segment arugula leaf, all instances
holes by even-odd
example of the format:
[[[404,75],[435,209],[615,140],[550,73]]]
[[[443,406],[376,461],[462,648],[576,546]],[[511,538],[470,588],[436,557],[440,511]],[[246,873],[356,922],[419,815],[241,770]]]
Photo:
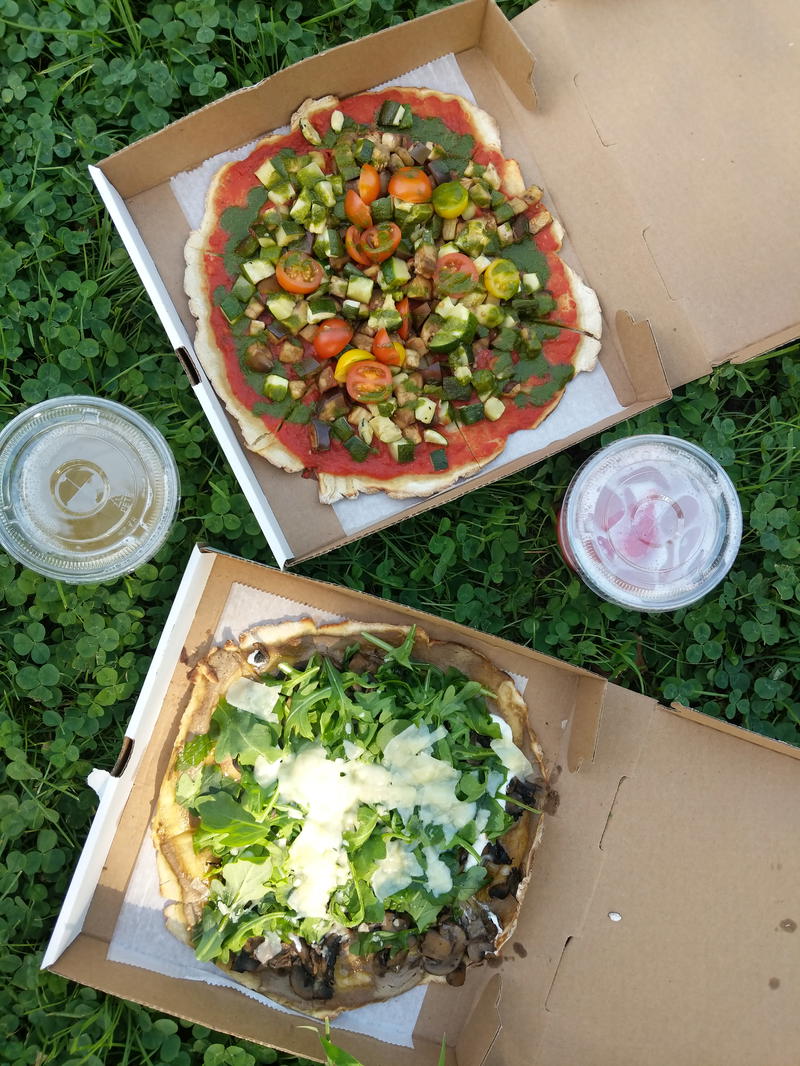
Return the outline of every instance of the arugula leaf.
[[[272,874],[272,862],[267,859],[258,862],[245,859],[237,859],[223,865],[219,873],[224,882],[224,897],[229,906],[240,906],[247,903],[255,902],[263,898]]]
[[[219,837],[222,843],[229,847],[243,847],[266,839],[268,828],[259,822],[228,794],[224,791],[200,796],[197,800],[195,807],[201,819],[201,826]]]
[[[214,745],[214,739],[210,732],[195,736],[184,745],[176,761],[176,769],[180,771],[193,767],[204,761]]]
[[[410,915],[418,929],[423,932],[435,922],[442,907],[442,901],[433,897],[418,883],[413,882],[407,888],[393,895],[384,902],[388,909],[403,911]]]
[[[275,744],[275,733],[270,725],[249,712],[233,707],[222,700],[213,715],[212,720],[219,730],[215,751],[215,756],[218,762],[226,758],[234,759],[244,764],[253,765],[259,755],[274,748]]]

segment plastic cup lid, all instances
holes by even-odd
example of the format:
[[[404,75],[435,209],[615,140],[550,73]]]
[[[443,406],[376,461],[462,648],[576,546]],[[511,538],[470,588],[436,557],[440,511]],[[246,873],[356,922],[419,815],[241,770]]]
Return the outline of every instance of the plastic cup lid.
[[[72,396],[45,401],[22,412],[0,432],[0,547],[20,563],[47,576],[74,583],[94,583],[114,579],[148,560],[165,541],[175,516],[179,498],[179,476],[172,453],[162,435],[143,417],[119,403],[95,397]]]
[[[605,599],[636,610],[651,611],[673,610],[698,600],[721,581],[736,559],[742,532],[741,506],[735,488],[723,468],[709,455],[694,444],[670,436],[644,435],[620,440],[596,453],[581,467],[567,490],[559,522],[559,536],[567,559],[590,588]]]

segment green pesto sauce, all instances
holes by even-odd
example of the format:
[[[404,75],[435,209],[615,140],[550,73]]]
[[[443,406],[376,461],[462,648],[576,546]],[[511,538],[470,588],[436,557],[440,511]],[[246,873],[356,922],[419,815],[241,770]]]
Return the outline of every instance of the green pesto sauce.
[[[522,240],[504,248],[501,254],[513,262],[522,273],[535,273],[544,288],[550,275],[549,269],[546,257],[537,247],[532,237],[524,237]]]
[[[223,212],[220,222],[222,229],[229,234],[224,253],[224,264],[226,272],[233,278],[238,275],[243,258],[234,251],[243,239],[248,236],[250,227],[268,198],[268,191],[259,183],[248,191],[246,205],[241,207],[235,206],[229,207]]]

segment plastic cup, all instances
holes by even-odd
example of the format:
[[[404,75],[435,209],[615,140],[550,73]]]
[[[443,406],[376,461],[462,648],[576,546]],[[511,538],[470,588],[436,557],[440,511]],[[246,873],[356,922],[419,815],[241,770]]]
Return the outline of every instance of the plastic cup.
[[[595,453],[578,471],[567,490],[558,520],[558,538],[565,560],[597,595],[626,608],[647,612],[672,611],[701,599],[724,578],[736,558],[742,535],[741,507],[735,488],[724,470],[709,454],[690,442],[663,435],[642,435],[620,440]]]
[[[45,401],[22,412],[0,432],[0,547],[19,562],[43,575],[72,583],[95,583],[113,580],[150,559],[165,541],[173,522],[179,499],[179,474],[172,454],[162,435],[145,418],[119,403],[95,397],[72,396]]]

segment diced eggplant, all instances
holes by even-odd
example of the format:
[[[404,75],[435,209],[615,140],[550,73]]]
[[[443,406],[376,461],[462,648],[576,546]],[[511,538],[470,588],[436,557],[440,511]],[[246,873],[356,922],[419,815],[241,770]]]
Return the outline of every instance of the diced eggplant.
[[[418,328],[425,322],[432,312],[432,308],[429,302],[425,302],[413,308],[412,309],[411,313],[413,324]]]
[[[315,418],[309,423],[308,428],[310,447],[312,452],[328,451],[331,446],[331,437],[330,428],[328,424]]]
[[[425,366],[419,369],[425,384],[433,384],[440,385],[443,378],[442,367],[439,362],[432,362]]]
[[[334,375],[334,368],[328,363],[320,372],[317,381],[317,386],[321,394],[333,389],[338,385]]]
[[[426,143],[417,141],[412,143],[408,150],[411,157],[416,165],[422,165],[427,161],[432,151]]]
[[[433,244],[423,243],[416,251],[414,255],[414,269],[417,276],[423,278],[432,278],[437,264],[437,251]]]
[[[289,381],[289,393],[293,399],[298,400],[305,394],[308,388],[307,384],[303,380],[298,379]]]
[[[529,220],[525,214],[519,214],[514,217],[512,224],[512,232],[516,241],[520,240],[529,233]]]
[[[262,296],[266,296],[278,292],[280,288],[277,277],[273,276],[263,279],[256,284],[256,291]]]
[[[392,420],[400,429],[404,430],[413,424],[416,420],[415,410],[413,406],[398,408],[392,416]]]
[[[449,166],[442,159],[430,159],[427,163],[427,170],[429,174],[435,181],[437,185],[451,180],[451,174]]]
[[[278,357],[281,362],[287,364],[291,364],[300,362],[304,355],[304,351],[302,343],[298,343],[292,339],[285,339],[282,343],[278,351]]]
[[[348,408],[347,400],[341,387],[326,393],[320,400],[318,404],[317,417],[322,421],[330,423],[342,415],[346,415]]]
[[[279,341],[287,337],[289,332],[283,324],[277,320],[272,320],[266,324],[266,331],[274,340]]]
[[[259,342],[254,342],[249,345],[245,351],[245,362],[249,369],[258,372],[268,372],[274,365],[275,359],[269,345]]]
[[[416,445],[423,443],[423,436],[421,431],[414,423],[403,430],[403,436],[409,441]]]

